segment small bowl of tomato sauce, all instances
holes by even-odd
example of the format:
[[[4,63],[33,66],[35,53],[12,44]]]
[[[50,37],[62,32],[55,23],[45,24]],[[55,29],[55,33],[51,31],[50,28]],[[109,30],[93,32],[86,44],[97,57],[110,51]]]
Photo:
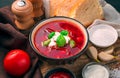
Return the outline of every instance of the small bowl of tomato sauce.
[[[59,68],[55,68],[50,70],[46,73],[44,78],[76,78],[74,74],[72,74],[74,73],[69,70],[65,68],[57,67]]]
[[[88,41],[88,33],[85,27],[79,22],[71,18],[65,17],[51,17],[53,18],[46,19],[37,24],[32,31],[29,38],[30,43],[35,52],[39,55],[46,60],[49,60],[51,62],[58,62],[56,63],[69,62],[67,61],[71,62],[71,60],[73,60],[77,58],[82,54],[84,53],[87,47]]]

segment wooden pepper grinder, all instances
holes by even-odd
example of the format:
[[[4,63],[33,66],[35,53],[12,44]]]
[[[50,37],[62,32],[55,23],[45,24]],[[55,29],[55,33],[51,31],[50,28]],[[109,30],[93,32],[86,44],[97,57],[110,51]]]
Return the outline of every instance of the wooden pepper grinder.
[[[34,23],[33,16],[33,7],[30,1],[26,0],[15,0],[17,1],[13,2],[11,9],[14,14],[15,14],[15,23],[18,29],[22,30],[26,30],[32,27]]]
[[[43,14],[44,14],[43,11],[43,4],[42,0],[28,0],[32,3],[33,7],[33,13],[35,18],[39,20],[39,17],[40,19]]]

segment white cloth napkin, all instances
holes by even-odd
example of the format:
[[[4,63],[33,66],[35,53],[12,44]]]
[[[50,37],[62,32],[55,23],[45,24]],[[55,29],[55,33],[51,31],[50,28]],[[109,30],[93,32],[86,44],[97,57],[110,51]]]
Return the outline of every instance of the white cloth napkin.
[[[120,15],[118,11],[112,6],[105,1],[103,0],[99,0],[101,5],[103,8],[105,20],[96,19],[93,23],[93,24],[88,27],[87,29],[89,30],[90,27],[95,26],[99,24],[105,24],[109,25],[113,27],[117,30],[119,38],[120,36]]]

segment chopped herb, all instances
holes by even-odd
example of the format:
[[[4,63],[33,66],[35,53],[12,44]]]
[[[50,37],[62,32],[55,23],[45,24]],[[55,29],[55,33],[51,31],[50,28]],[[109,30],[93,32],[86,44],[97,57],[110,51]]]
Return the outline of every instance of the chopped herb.
[[[68,34],[68,31],[66,30],[62,30],[60,33],[65,36],[69,35]]]
[[[46,39],[43,43],[44,46],[48,46],[51,41],[49,38],[47,41]]]
[[[49,40],[50,39],[55,35],[55,32],[51,32],[48,36]]]
[[[66,41],[63,35],[59,35],[56,41],[58,47],[64,47],[66,43]]]
[[[74,40],[70,40],[70,46],[71,48],[75,47],[75,41]]]

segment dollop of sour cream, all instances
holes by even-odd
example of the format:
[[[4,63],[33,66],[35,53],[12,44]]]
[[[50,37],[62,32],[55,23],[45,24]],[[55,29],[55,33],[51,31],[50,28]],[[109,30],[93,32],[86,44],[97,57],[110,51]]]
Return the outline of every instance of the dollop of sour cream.
[[[60,34],[59,32],[55,32],[55,35],[50,39],[51,41],[48,46],[50,47],[58,45],[56,43],[56,41],[57,39]],[[64,36],[65,40],[66,40],[66,44],[68,44],[68,43],[70,39],[71,38],[67,35],[68,36]]]
[[[84,77],[87,78],[109,78],[109,73],[107,69],[108,68],[103,67],[105,66],[99,65],[91,65],[87,67],[84,72]]]

